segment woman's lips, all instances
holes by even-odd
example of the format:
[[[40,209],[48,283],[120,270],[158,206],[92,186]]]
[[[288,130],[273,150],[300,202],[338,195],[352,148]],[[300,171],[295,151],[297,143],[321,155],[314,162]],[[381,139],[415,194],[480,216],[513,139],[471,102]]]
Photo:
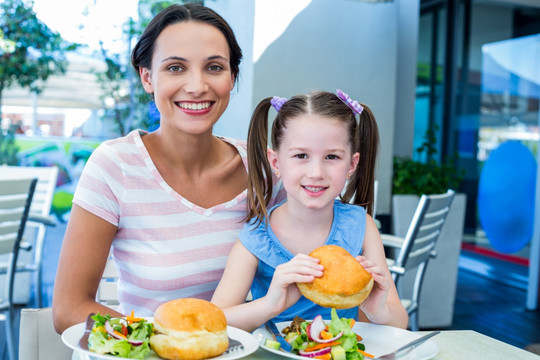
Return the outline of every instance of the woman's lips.
[[[195,114],[199,115],[208,113],[211,109],[214,103],[214,102],[209,101],[205,101],[203,102],[177,102],[176,104],[180,109],[186,113],[191,114]]]

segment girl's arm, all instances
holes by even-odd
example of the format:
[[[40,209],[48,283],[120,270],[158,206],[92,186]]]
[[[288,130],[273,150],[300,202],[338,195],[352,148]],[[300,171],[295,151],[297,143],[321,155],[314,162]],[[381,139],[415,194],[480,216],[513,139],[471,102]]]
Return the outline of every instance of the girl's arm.
[[[122,314],[96,302],[95,299],[97,290],[109,253],[112,242],[117,230],[117,227],[76,205],[73,205],[61,250],[55,282],[53,300],[53,318],[56,331],[60,333],[71,326],[85,321],[88,314],[92,312],[104,314],[108,313],[112,316],[122,316]]]
[[[359,318],[373,323],[382,324],[403,328],[406,328],[408,324],[408,315],[401,303],[394,283],[386,262],[386,258],[382,241],[377,228],[371,216],[367,215],[366,232],[363,247],[363,256],[359,256],[358,259],[363,267],[372,274],[375,282],[372,291],[368,297],[360,307]]]
[[[228,324],[250,332],[258,328],[268,320],[276,316],[297,302],[301,295],[295,282],[312,282],[315,276],[322,276],[322,266],[318,264],[318,260],[302,254],[297,255],[292,260],[277,267],[267,294],[263,297],[249,302],[245,301],[258,267],[258,259],[250,252],[244,246],[241,242],[237,241],[230,253],[223,276],[211,301],[224,310]]]

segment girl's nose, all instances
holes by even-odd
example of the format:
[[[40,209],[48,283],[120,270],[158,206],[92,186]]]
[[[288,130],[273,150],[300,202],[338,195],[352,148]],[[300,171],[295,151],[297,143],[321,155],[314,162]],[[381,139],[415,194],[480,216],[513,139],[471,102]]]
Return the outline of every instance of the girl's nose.
[[[322,164],[318,161],[312,161],[311,164],[309,171],[309,176],[313,178],[322,178],[324,173]]]

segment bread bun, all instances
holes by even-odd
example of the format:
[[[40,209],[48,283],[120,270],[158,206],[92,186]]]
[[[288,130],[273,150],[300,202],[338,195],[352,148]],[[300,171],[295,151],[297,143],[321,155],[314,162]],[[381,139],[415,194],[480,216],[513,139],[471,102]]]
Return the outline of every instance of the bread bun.
[[[338,309],[352,308],[361,304],[368,296],[373,286],[373,277],[360,264],[351,254],[341,247],[334,245],[325,245],[312,251],[309,255],[320,260],[320,264],[324,266],[323,276],[315,279],[310,283],[297,283],[300,292],[307,298],[315,303],[324,307],[330,307]]]
[[[223,311],[215,305],[205,300],[190,298],[171,300],[159,306],[154,314],[154,322],[155,334],[150,339],[150,346],[160,357],[173,360],[180,359],[203,359],[217,356],[223,353],[228,347],[227,323]]]

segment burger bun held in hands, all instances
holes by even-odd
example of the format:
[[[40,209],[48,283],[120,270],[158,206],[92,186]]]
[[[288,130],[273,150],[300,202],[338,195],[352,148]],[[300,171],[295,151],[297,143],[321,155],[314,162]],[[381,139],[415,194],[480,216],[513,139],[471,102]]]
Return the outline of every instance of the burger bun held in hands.
[[[154,313],[154,322],[155,334],[150,339],[151,348],[162,358],[171,360],[182,359],[196,360],[214,357],[223,354],[228,346],[227,322],[224,313],[220,308],[208,301],[194,298],[183,298],[174,300],[161,304]]]
[[[312,251],[309,255],[320,260],[320,264],[324,266],[323,276],[316,278],[310,283],[296,283],[302,295],[320,306],[339,309],[344,309],[359,306],[367,298],[371,291],[374,282],[372,277],[349,252],[341,247],[334,245],[324,245]]]

